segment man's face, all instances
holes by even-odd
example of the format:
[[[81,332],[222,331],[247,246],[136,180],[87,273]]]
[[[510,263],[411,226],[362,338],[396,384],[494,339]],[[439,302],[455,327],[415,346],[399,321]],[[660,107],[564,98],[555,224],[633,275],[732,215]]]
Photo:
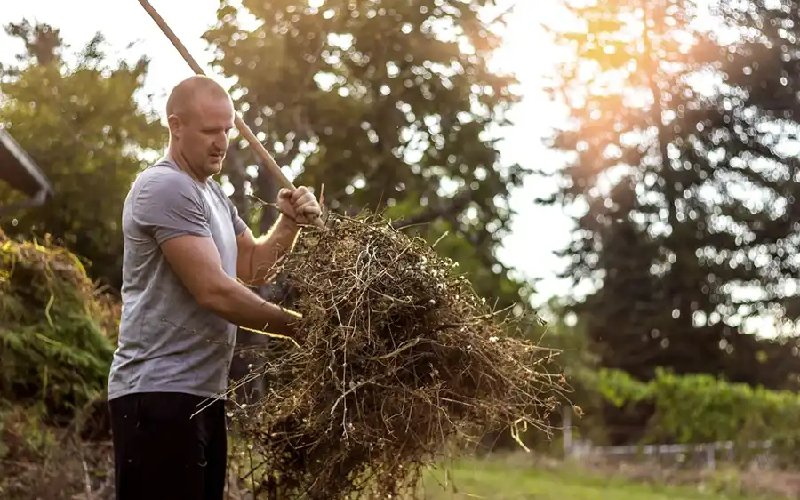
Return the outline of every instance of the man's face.
[[[179,154],[183,157],[195,175],[202,179],[219,173],[228,147],[228,134],[234,124],[234,111],[230,100],[226,97],[204,92],[198,92],[194,101],[187,111],[171,123],[172,132],[176,139]]]

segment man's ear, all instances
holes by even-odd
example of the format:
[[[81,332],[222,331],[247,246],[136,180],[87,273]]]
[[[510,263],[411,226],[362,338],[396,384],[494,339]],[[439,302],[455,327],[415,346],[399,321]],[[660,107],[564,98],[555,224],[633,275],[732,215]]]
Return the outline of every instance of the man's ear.
[[[180,118],[177,115],[173,114],[168,116],[168,124],[171,135],[180,138],[182,125]]]

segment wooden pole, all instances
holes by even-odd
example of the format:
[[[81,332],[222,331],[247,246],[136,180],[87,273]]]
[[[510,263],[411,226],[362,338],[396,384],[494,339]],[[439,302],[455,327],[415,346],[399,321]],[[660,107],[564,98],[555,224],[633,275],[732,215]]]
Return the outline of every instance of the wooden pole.
[[[235,113],[235,125],[249,143],[268,170],[278,181],[281,187],[294,190],[295,188],[292,182],[287,179],[273,158],[247,125],[241,118],[238,113]],[[175,47],[190,67],[196,74],[205,76],[205,73],[180,40],[163,19],[147,0],[139,0],[139,2]],[[324,225],[320,217],[316,217],[312,223],[321,229]]]

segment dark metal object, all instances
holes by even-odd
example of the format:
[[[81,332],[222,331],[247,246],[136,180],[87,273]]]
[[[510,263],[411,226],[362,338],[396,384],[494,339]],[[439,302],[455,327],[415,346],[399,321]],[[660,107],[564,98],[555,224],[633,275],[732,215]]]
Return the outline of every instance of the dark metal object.
[[[27,195],[28,199],[13,204],[5,205],[0,199],[0,217],[21,209],[43,205],[53,194],[53,188],[42,171],[33,160],[19,145],[6,130],[0,127],[0,179],[6,182],[13,188]]]

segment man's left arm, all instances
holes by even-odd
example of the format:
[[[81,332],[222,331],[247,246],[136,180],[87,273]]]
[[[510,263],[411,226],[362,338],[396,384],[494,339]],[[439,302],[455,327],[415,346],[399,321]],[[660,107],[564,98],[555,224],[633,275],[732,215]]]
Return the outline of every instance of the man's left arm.
[[[271,279],[275,271],[276,265],[293,247],[299,233],[301,225],[310,223],[312,219],[321,215],[321,208],[315,197],[305,186],[293,190],[281,189],[278,194],[277,208],[281,213],[274,225],[266,235],[256,238],[248,228],[237,237],[238,252],[237,261],[237,277],[247,285],[252,286],[258,286],[265,283]]]
[[[276,265],[283,256],[291,250],[299,232],[299,226],[287,217],[281,214],[267,235],[255,238],[249,228],[237,237],[238,252],[237,261],[237,277],[248,286],[257,286],[269,281],[275,270]]]

